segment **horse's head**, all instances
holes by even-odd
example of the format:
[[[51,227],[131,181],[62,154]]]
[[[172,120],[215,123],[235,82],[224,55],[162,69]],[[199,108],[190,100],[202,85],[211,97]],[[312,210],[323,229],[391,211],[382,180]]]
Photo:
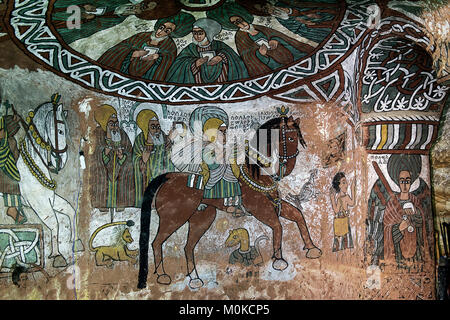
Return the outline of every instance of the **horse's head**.
[[[291,116],[289,117],[281,117],[280,122],[279,151],[279,158],[280,170],[279,174],[281,178],[290,174],[294,168],[296,162],[296,158],[299,152],[298,147],[299,143],[303,148],[306,148],[306,143],[303,138],[300,128],[300,118],[295,119]]]
[[[67,115],[67,111],[63,109],[63,105],[52,102],[52,108],[47,113],[45,117],[45,135],[47,143],[50,145],[50,161],[49,165],[51,170],[57,173],[65,166],[67,159],[67,141],[66,141],[68,132],[66,122]]]
[[[263,129],[267,131],[267,140],[264,142],[267,143],[267,154],[272,156],[272,161],[276,161],[278,163],[273,168],[278,176],[278,177],[282,178],[290,174],[295,166],[296,158],[299,152],[298,147],[299,143],[304,148],[306,148],[306,143],[302,135],[300,128],[300,119],[295,119],[282,113],[281,117],[272,119],[265,123],[258,129],[253,139],[257,139],[250,144],[258,149],[256,150],[264,150],[263,141],[260,141],[259,131]],[[259,168],[264,167],[264,163],[262,163],[258,160],[256,164],[252,164],[248,165],[252,168],[252,174],[254,175],[258,172],[260,172]],[[278,133],[278,142],[273,136],[275,129]]]

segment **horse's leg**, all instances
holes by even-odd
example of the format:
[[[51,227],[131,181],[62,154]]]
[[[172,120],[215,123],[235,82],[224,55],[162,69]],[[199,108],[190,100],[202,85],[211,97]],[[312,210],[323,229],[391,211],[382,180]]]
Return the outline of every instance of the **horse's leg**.
[[[53,258],[53,267],[63,267],[67,266],[67,261],[62,255],[59,250],[59,242],[58,244],[59,236],[59,223],[55,212],[49,200],[45,200],[38,203],[31,203],[31,206],[39,218],[43,223],[46,226],[50,229],[51,247],[51,252],[48,258]]]
[[[54,200],[53,208],[57,214],[60,214],[68,217],[70,221],[69,232],[70,230],[70,237],[71,241],[74,241],[74,245],[75,252],[79,252],[84,251],[84,246],[81,240],[78,236],[78,233],[74,233],[77,235],[77,239],[73,239],[72,229],[76,227],[75,216],[75,210],[72,206],[67,200],[56,194]]]
[[[152,244],[154,258],[155,268],[154,274],[155,273],[158,275],[157,282],[161,284],[165,284],[167,285],[171,283],[171,279],[169,275],[165,273],[163,262],[163,251],[162,246],[165,241],[177,230],[186,222],[181,219],[174,221],[173,219],[169,221],[165,220],[163,215],[159,214],[160,219],[158,231]]]
[[[297,208],[285,201],[283,201],[282,204],[281,217],[288,219],[288,220],[296,222],[300,232],[300,234],[305,245],[303,249],[308,249],[306,257],[311,259],[318,258],[322,255],[321,250],[314,245],[310,236],[308,228],[302,212]]]
[[[273,233],[273,248],[274,252],[273,256],[274,260],[272,265],[275,270],[283,270],[287,268],[288,264],[282,257],[282,226],[273,204],[264,196],[260,193],[251,191],[247,191],[248,187],[243,197],[244,206],[251,211],[253,216],[260,221],[271,228]]]
[[[189,220],[189,228],[187,240],[184,250],[185,250],[186,261],[187,265],[187,274],[190,278],[189,286],[194,289],[203,286],[203,281],[199,277],[196,268],[195,264],[194,251],[196,245],[200,239],[209,228],[215,219],[216,215],[216,208],[212,206],[208,206],[205,210],[201,211],[197,211],[193,214]]]

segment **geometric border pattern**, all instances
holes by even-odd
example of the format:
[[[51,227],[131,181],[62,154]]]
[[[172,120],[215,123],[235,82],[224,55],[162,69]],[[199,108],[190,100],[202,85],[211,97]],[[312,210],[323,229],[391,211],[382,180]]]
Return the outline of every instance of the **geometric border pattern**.
[[[34,59],[44,64],[46,68],[86,88],[132,100],[173,104],[183,104],[217,102],[238,102],[256,98],[265,95],[292,101],[302,101],[302,99],[294,99],[295,95],[285,95],[281,93],[314,81],[314,83],[321,83],[320,76],[330,77],[329,70],[334,70],[344,58],[348,56],[367,30],[366,22],[368,17],[367,7],[375,1],[349,1],[342,21],[337,30],[317,52],[308,58],[293,65],[264,76],[249,80],[213,85],[177,85],[151,82],[133,79],[119,73],[105,69],[100,65],[59,42],[54,34],[47,24],[46,17],[49,0],[10,0],[5,20],[8,31],[14,42]],[[341,91],[333,88],[329,90],[321,90],[321,86],[316,86],[314,99],[327,100],[334,98],[334,93]],[[336,79],[333,85],[338,87],[343,85],[340,79]]]

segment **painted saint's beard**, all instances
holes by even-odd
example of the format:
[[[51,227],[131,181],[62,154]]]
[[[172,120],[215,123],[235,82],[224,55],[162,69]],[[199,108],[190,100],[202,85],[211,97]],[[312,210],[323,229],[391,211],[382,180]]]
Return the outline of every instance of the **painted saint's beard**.
[[[110,133],[112,143],[113,142],[120,142],[121,140],[121,135],[119,130],[115,131],[117,130],[112,130],[108,129]]]
[[[155,146],[163,145],[164,143],[164,138],[162,133],[160,132],[154,135],[149,132],[148,134],[151,138]]]

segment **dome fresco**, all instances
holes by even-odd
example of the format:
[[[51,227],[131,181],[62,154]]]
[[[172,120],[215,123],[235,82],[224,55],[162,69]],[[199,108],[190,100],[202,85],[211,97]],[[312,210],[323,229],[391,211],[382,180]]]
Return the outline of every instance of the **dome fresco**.
[[[250,300],[272,315],[284,310],[272,308],[276,300],[433,300],[446,295],[441,269],[449,255],[448,216],[448,95],[449,85],[448,22],[443,18],[450,7],[445,1],[301,0],[0,0],[0,299],[173,300],[174,307],[165,308],[167,315],[182,316],[198,312],[183,300],[214,300],[219,305],[230,300]],[[224,310],[238,314],[244,310],[244,302]]]

